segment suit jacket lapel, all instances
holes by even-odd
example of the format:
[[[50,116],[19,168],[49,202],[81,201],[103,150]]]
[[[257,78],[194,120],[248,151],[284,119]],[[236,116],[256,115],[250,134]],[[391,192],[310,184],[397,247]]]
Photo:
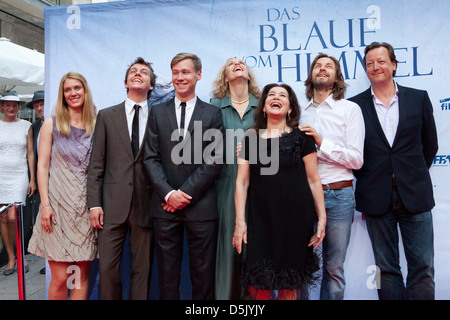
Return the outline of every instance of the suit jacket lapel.
[[[399,115],[399,120],[395,137],[393,142],[393,146],[396,144],[399,138],[405,122],[406,121],[406,117],[408,110],[407,106],[411,104],[406,102],[407,100],[407,91],[402,87],[398,85],[397,84],[399,92],[398,95]]]
[[[203,109],[202,101],[198,98],[197,99],[196,104],[194,108],[193,113],[188,126],[188,129],[187,129],[191,135],[191,137],[194,130],[195,121],[201,120],[202,119]]]
[[[112,119],[117,131],[119,137],[121,141],[124,145],[126,151],[130,156],[130,157],[134,158],[133,155],[131,145],[130,138],[128,130],[127,121],[125,113],[125,103],[122,103],[112,109],[113,113]]]
[[[389,147],[390,147],[390,145],[384,133],[378,118],[377,112],[376,112],[373,100],[371,93],[371,89],[369,88],[366,92],[365,97],[365,101],[364,105],[370,120],[372,123],[378,134],[384,143]]]
[[[174,98],[171,98],[166,104],[166,110],[168,121],[172,130],[172,133],[174,130],[178,130],[178,126],[176,118],[175,107],[175,103]]]

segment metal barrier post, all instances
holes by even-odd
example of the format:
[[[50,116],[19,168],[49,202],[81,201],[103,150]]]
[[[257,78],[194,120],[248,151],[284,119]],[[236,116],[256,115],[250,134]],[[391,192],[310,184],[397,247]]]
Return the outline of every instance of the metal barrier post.
[[[16,236],[17,258],[18,285],[19,300],[25,300],[25,282],[24,247],[23,222],[23,217],[22,204],[18,203],[14,204],[16,215]]]

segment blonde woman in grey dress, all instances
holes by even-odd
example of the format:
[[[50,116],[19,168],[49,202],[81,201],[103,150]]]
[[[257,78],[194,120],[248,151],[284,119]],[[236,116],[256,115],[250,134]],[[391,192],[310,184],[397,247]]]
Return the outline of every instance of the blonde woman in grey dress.
[[[98,257],[96,230],[91,227],[89,220],[89,211],[86,204],[86,178],[91,149],[91,141],[95,123],[95,111],[90,90],[84,77],[76,72],[70,72],[61,79],[55,115],[45,120],[41,129],[39,145],[38,176],[38,186],[40,191],[41,205],[28,249],[31,253],[48,259],[51,272],[51,280],[48,291],[49,300],[67,299],[68,295],[70,299],[75,300],[87,299],[89,284],[90,262]]]

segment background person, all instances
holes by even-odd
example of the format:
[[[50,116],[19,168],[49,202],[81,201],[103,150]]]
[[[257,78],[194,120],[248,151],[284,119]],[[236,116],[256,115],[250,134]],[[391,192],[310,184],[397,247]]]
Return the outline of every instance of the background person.
[[[86,204],[86,174],[90,156],[92,135],[95,124],[95,110],[91,93],[86,80],[80,73],[70,72],[61,77],[55,115],[45,120],[40,133],[38,172],[38,182],[41,200],[40,209],[38,215],[28,247],[29,252],[47,259],[51,270],[51,279],[48,290],[48,300],[65,300],[68,296],[72,300],[83,300],[88,298],[90,262],[98,257],[97,242],[97,236],[95,229],[91,227],[89,220],[89,211]],[[76,279],[77,284],[68,292],[68,278],[72,275],[68,271],[71,266],[77,266],[80,277]]]
[[[26,196],[32,196],[36,190],[35,170],[33,150],[32,130],[30,129],[31,123],[17,117],[20,109],[21,102],[16,91],[5,91],[0,100],[0,110],[4,116],[0,121],[0,205],[7,205],[17,203],[25,204]],[[3,273],[7,276],[13,274],[16,269],[16,259],[14,251],[14,245],[16,237],[16,218],[15,207],[11,206],[0,218],[0,229],[3,243],[8,256],[8,262]],[[29,268],[26,259],[24,265],[25,272],[28,272]],[[27,173],[30,172],[30,180]]]
[[[34,110],[35,114],[37,118],[31,125],[32,134],[33,138],[33,150],[35,162],[35,175],[37,175],[38,151],[39,133],[45,117],[44,112],[44,103],[45,93],[42,89],[34,92],[33,96],[31,101],[26,104],[27,108]],[[36,192],[32,196],[29,201],[30,205],[30,211],[31,215],[30,224],[30,232],[26,236],[25,242],[29,241],[34,223],[39,209],[40,200],[39,189],[37,188]],[[45,266],[40,273],[45,275]],[[35,181],[37,181],[37,177],[35,177]],[[26,249],[28,244],[26,242]]]
[[[239,58],[229,58],[220,69],[215,80],[211,103],[221,109],[225,131],[231,128],[236,135],[236,139],[225,141],[230,145],[225,148],[225,161],[222,171],[216,180],[219,215],[219,223],[216,268],[215,289],[216,299],[235,300],[240,298],[240,289],[242,260],[233,248],[232,243],[236,215],[235,211],[234,196],[238,166],[235,153],[237,143],[241,141],[244,132],[254,125],[254,111],[258,103],[260,92],[253,74],[246,64]]]

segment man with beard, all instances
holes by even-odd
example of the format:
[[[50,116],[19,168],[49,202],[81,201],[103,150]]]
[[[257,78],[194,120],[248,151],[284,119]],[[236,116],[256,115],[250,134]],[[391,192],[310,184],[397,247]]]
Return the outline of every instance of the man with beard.
[[[312,62],[306,82],[306,96],[309,101],[302,109],[302,115],[300,121],[300,129],[314,138],[317,147],[318,169],[322,182],[327,214],[327,223],[323,247],[323,275],[320,296],[322,300],[342,300],[344,296],[345,282],[343,266],[349,241],[355,206],[353,181],[354,177],[352,170],[361,168],[363,164],[363,149],[365,133],[364,121],[361,110],[356,103],[343,99],[347,87],[342,74],[338,60],[325,54],[320,54]]]

